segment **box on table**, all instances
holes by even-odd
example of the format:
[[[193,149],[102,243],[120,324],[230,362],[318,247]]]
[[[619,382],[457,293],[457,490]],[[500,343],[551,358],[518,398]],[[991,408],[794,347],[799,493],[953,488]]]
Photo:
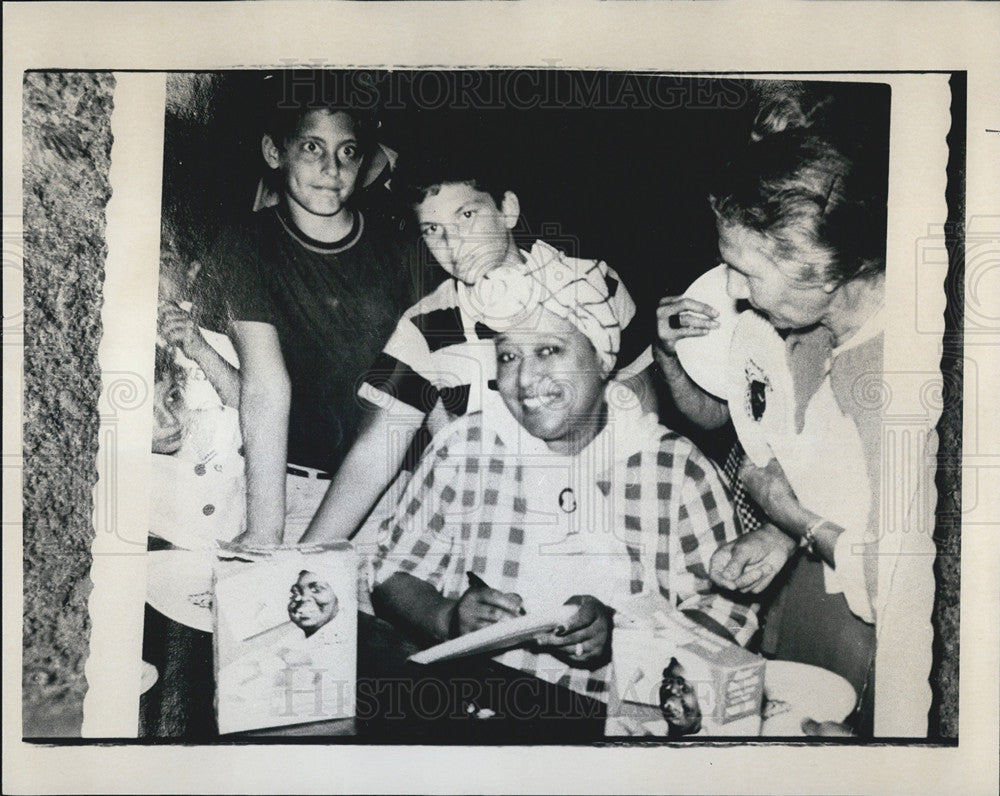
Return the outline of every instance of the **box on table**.
[[[608,715],[605,734],[609,736],[668,736],[670,728],[661,708],[661,687],[667,668],[673,676],[681,675],[687,683],[700,711],[700,722],[689,720],[686,734],[705,735],[755,736],[760,734],[765,666],[764,659],[698,625],[654,596],[642,596],[617,615],[612,648],[613,675],[609,690]]]
[[[217,717],[220,734],[353,717],[355,704],[357,643],[357,558],[353,547],[346,542],[303,549],[279,549],[253,552],[242,558],[215,561],[213,611]]]

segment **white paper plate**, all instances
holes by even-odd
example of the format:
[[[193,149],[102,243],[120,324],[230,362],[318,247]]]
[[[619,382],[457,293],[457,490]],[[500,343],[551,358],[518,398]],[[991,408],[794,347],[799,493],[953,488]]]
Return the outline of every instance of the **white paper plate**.
[[[141,661],[141,694],[145,693],[155,685],[158,680],[158,671],[155,666],[145,661]]]
[[[740,314],[731,340],[726,372],[727,386],[726,397],[730,414],[735,430],[746,453],[757,466],[764,467],[775,455],[774,444],[795,433],[793,380],[788,366],[785,343],[769,322],[752,310]]]
[[[765,704],[765,717],[760,734],[768,736],[797,736],[804,735],[801,725],[803,719],[810,718],[818,722],[828,721],[841,722],[850,714],[856,703],[857,696],[851,684],[841,676],[820,667],[794,662],[769,660],[766,665],[764,690],[765,698],[771,705]]]
[[[720,264],[702,275],[689,286],[684,296],[712,306],[719,314],[717,319],[720,325],[703,336],[684,338],[677,341],[675,348],[680,363],[689,376],[703,389],[720,398],[725,399],[727,390],[726,367],[730,344],[739,314],[736,301],[729,296],[726,290],[726,265]]]
[[[153,608],[174,621],[200,631],[209,632],[213,631],[212,607],[213,569],[214,551],[162,550],[148,552],[147,575],[147,601]]]

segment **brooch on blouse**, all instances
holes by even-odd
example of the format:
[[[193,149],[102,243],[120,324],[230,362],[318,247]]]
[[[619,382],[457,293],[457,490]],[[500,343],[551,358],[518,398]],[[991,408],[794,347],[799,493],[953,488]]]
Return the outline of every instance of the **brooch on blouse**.
[[[763,419],[767,404],[767,396],[773,389],[767,376],[751,361],[745,368],[745,373],[747,385],[746,400],[746,407],[747,413],[756,423]]]
[[[574,491],[568,487],[559,492],[558,503],[561,510],[565,513],[573,513],[577,508],[577,503]]]

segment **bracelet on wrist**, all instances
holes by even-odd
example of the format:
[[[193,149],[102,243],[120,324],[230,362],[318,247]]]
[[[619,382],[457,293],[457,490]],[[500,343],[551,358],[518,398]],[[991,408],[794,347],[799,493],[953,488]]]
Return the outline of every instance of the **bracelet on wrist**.
[[[816,532],[820,527],[828,522],[825,518],[820,518],[810,524],[800,539],[800,547],[804,548],[809,554],[815,553],[816,536]]]

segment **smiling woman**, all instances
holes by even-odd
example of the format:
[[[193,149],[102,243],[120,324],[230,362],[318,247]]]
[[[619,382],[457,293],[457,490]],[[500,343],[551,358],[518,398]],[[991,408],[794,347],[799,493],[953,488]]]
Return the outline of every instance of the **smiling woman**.
[[[594,345],[576,326],[545,309],[540,309],[524,324],[533,331],[522,336],[513,330],[496,338],[498,389],[508,410],[531,435],[544,441],[550,450],[570,455],[581,450],[596,436],[606,419],[603,400],[605,383]]]
[[[732,601],[708,581],[708,561],[718,544],[737,535],[731,503],[714,466],[687,440],[659,425],[653,414],[644,414],[637,397],[622,385],[608,388],[621,345],[621,329],[633,312],[632,302],[622,305],[604,264],[551,256],[497,278],[498,284],[482,292],[494,300],[483,311],[500,329],[495,338],[498,396],[486,395],[483,410],[467,414],[438,433],[384,529],[374,566],[372,602],[379,613],[423,636],[442,642],[512,616],[568,605],[577,607],[563,627],[496,656],[496,661],[602,701],[608,700],[613,616],[635,593],[656,592],[705,628],[745,646],[757,628],[754,605]],[[680,719],[681,732],[697,732],[699,723]]]
[[[440,414],[482,412],[482,422],[460,424],[470,438],[440,439],[433,451],[451,454],[446,464],[467,467],[469,491],[449,490],[441,470],[437,486],[414,484],[427,490],[426,513],[399,519],[399,528],[437,520],[432,505],[467,513],[525,507],[537,517],[555,515],[563,526],[583,525],[604,507],[630,509],[623,517],[596,517],[595,523],[618,522],[623,529],[637,518],[643,534],[656,524],[643,511],[665,516],[674,508],[698,511],[703,500],[719,506],[726,490],[717,487],[711,463],[680,440],[657,438],[658,429],[621,404],[633,399],[614,382],[607,391],[599,388],[605,375],[618,380],[641,356],[635,343],[651,341],[649,301],[670,286],[681,288],[722,249],[734,293],[769,315],[774,325],[795,329],[852,288],[847,283],[828,293],[823,275],[828,253],[805,246],[786,250],[747,220],[725,219],[717,236],[715,215],[708,201],[710,164],[737,151],[734,140],[749,123],[744,108],[659,109],[640,113],[631,108],[607,112],[589,106],[546,110],[512,108],[494,111],[451,108],[428,112],[408,97],[381,109],[378,141],[399,151],[402,169],[393,172],[390,198],[406,205],[408,230],[423,221],[422,257],[429,271],[442,273],[486,261],[499,266],[470,286],[457,274],[433,300],[407,301],[398,342],[372,343],[392,311],[384,285],[391,277],[386,240],[371,240],[377,222],[363,198],[367,159],[355,174],[351,165],[359,150],[369,152],[371,129],[362,115],[339,104],[288,112],[289,124],[279,130],[225,110],[241,103],[234,99],[211,114],[211,123],[226,130],[195,136],[168,111],[166,171],[177,176],[179,160],[193,173],[164,185],[163,197],[202,217],[213,233],[221,226],[201,196],[246,215],[250,221],[203,259],[205,283],[223,288],[223,323],[269,334],[270,366],[282,362],[293,385],[287,427],[288,455],[269,483],[280,490],[287,463],[294,467],[283,486],[296,495],[296,484],[322,492],[330,481],[307,476],[345,474],[344,454],[368,429],[353,425],[360,402],[345,373],[372,372],[362,358],[381,351],[393,358],[384,380],[363,383],[392,411],[392,429],[377,436],[367,463],[346,493],[355,498],[380,480],[381,468],[402,449],[396,435],[410,422],[409,408],[418,427],[427,413],[406,402],[438,399]],[[568,300],[560,311],[547,307],[531,323],[535,341],[510,328],[497,338],[501,325],[482,315],[481,298],[503,289],[505,253],[515,249],[519,267],[534,267],[541,258],[562,259],[583,269],[595,267],[594,282],[631,310],[617,315],[623,327],[618,357],[599,332],[605,325],[595,320],[591,335],[580,317],[568,317],[567,309],[601,304]],[[516,587],[530,612],[538,603],[584,591],[606,606],[613,598],[600,583],[601,572],[586,572],[591,560],[630,562],[621,554],[589,556],[588,567],[573,566],[579,558],[554,565],[560,577],[545,577],[547,562],[539,562],[529,550],[504,551],[503,544],[518,545],[518,531],[545,533],[541,521],[501,526],[499,520],[490,526],[495,541],[455,539],[456,550],[488,549],[488,572],[472,552],[463,571],[456,552],[449,561],[458,574],[439,591],[450,600],[474,569],[505,594],[516,588],[509,570],[520,568]],[[711,554],[720,540],[688,534],[679,516],[665,542],[671,571],[657,573],[682,603],[711,594]],[[305,624],[322,614],[319,583],[298,583],[299,567],[283,572],[272,594],[286,631],[297,643],[318,641],[348,615],[347,595],[337,586],[340,604],[338,616],[312,638],[303,639]],[[501,172],[498,196],[493,185],[471,173],[451,171],[422,183],[418,199],[406,203],[406,163],[421,162],[436,149],[418,143],[440,138],[452,167],[452,138],[474,142],[479,158],[498,162],[488,172]],[[538,467],[517,485],[514,461],[501,474],[489,470],[494,458],[459,456],[463,444],[477,454],[488,450],[470,437],[476,435],[512,461],[525,450],[559,466]],[[835,205],[842,182],[817,181],[818,188],[786,205],[789,210]],[[749,403],[759,419],[775,411],[763,381],[749,385]],[[243,351],[245,387],[280,384],[280,379],[248,377],[263,361]],[[356,220],[342,237],[324,244],[326,233],[317,218],[343,222],[353,212]],[[275,207],[253,198],[264,166],[275,188]],[[563,643],[562,651],[578,660],[598,649],[593,639]],[[735,634],[744,634],[750,623],[716,610],[711,618]],[[236,140],[246,151],[246,162],[222,168]],[[808,314],[797,316],[796,291],[816,299]],[[403,480],[380,507],[379,520],[394,510]],[[687,492],[657,501],[651,497],[682,482]],[[586,541],[565,533],[575,545],[615,539],[595,531]],[[686,472],[682,475],[658,464],[661,452]],[[458,253],[446,257],[433,247],[439,237]],[[602,465],[587,472],[607,478],[585,480],[579,463]],[[161,688],[179,680],[161,666]],[[290,586],[295,582],[301,595],[289,613]],[[339,525],[356,527],[346,512],[335,511]],[[718,527],[711,516],[696,519],[699,529]],[[217,500],[197,502],[197,510],[211,502],[215,519],[222,513]],[[722,373],[724,357],[701,357]],[[240,75],[226,75],[219,85],[225,92]],[[886,142],[887,122],[869,140]],[[504,204],[516,192],[520,215]],[[265,429],[264,440],[273,446],[283,440]],[[591,601],[581,617],[601,617]],[[811,529],[820,538],[832,531],[828,524]],[[195,152],[208,136],[219,146]],[[354,173],[354,194],[345,197],[346,183]],[[629,457],[639,454],[642,468],[628,467]],[[750,547],[730,548],[733,562]],[[611,453],[599,446],[613,442],[624,447]],[[205,481],[211,476],[192,471],[191,480]],[[727,429],[718,445],[721,450],[733,434]],[[626,427],[636,432],[625,441],[618,438]],[[494,343],[502,344],[498,374]],[[288,398],[279,390],[271,407]],[[693,538],[699,549],[684,557]],[[623,367],[606,372],[608,359]],[[888,109],[888,90],[877,93]],[[553,69],[559,80],[576,78]],[[229,194],[210,188],[224,182]],[[483,508],[497,494],[498,507]],[[775,530],[790,548],[795,541]],[[849,86],[852,91],[888,88]],[[507,147],[488,145],[501,137]],[[842,451],[829,461],[844,463]],[[243,397],[261,398],[252,388]],[[691,313],[676,319],[689,325]],[[447,522],[438,536],[452,532]],[[624,583],[622,570],[611,575]],[[184,241],[186,226],[176,225]],[[163,733],[183,731],[178,724]],[[240,191],[240,180],[253,184]]]

